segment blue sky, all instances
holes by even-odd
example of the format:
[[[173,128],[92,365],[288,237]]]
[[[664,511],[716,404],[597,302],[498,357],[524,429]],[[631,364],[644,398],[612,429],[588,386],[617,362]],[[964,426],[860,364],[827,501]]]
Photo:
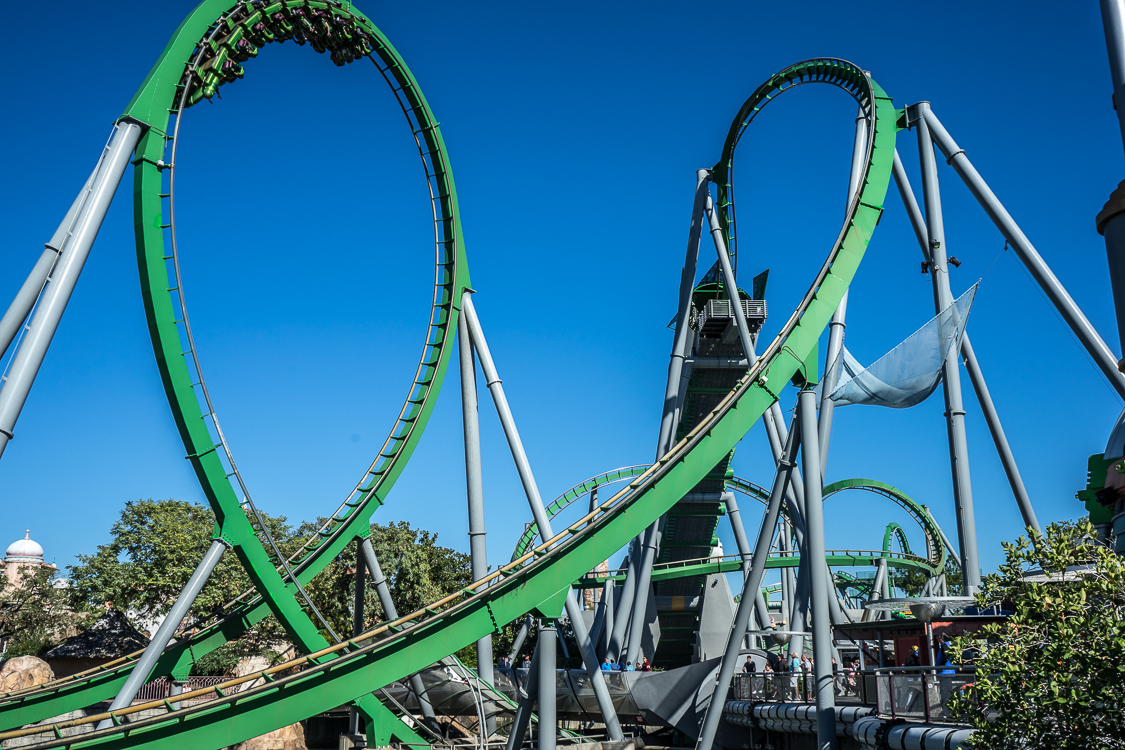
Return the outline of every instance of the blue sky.
[[[458,188],[476,303],[545,498],[595,473],[652,459],[696,169],[714,164],[732,116],[756,85],[791,62],[814,56],[842,56],[868,69],[900,107],[926,98],[1115,352],[1119,348],[1103,246],[1093,218],[1125,172],[1097,4],[950,3],[778,4],[567,3],[361,3],[406,58],[441,123]],[[422,348],[432,275],[432,240],[423,178],[400,112],[376,72],[365,64],[336,69],[325,56],[290,44],[267,47],[218,101],[189,109],[181,138],[179,216],[187,295],[205,370],[235,454],[259,505],[296,521],[331,511],[361,475],[393,422]],[[103,542],[124,502],[138,497],[203,499],[171,420],[152,355],[138,288],[128,180],[113,205],[0,468],[1,542],[28,529],[61,566]],[[54,5],[56,38],[14,34],[0,53],[9,72],[0,205],[0,299],[10,300],[92,166],[112,124],[190,6],[187,2]],[[983,277],[968,328],[1041,521],[1076,517],[1088,454],[1100,451],[1121,405],[950,169],[941,166],[948,247],[964,264],[952,274],[955,295]],[[807,86],[771,106],[752,127],[739,152],[740,267],[744,278],[770,267],[770,338],[806,288],[843,219],[855,104],[839,90]],[[838,411],[827,478],[870,477],[893,483],[929,506],[951,537],[955,532],[941,394],[909,412],[855,406]],[[871,362],[933,315],[929,277],[919,274],[920,253],[892,186],[885,213],[850,295],[848,345],[862,362]],[[421,445],[376,521],[401,520],[436,531],[441,542],[467,551],[458,379],[454,365]],[[968,437],[982,564],[992,570],[1022,524],[966,377]],[[529,512],[488,400],[481,407],[490,559],[505,562]],[[876,548],[887,522],[906,518],[880,498],[852,494],[827,505],[827,547]],[[763,430],[757,425],[737,449],[736,474],[766,485],[771,475]],[[7,11],[12,28],[42,29],[42,8],[17,4]],[[904,131],[898,145],[918,189],[915,134]]]

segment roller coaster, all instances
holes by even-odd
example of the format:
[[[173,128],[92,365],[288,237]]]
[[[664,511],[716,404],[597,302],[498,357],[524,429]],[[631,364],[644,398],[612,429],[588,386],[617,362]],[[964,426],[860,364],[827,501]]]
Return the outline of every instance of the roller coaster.
[[[160,377],[188,459],[216,516],[212,545],[146,650],[43,685],[0,695],[0,741],[33,739],[42,748],[223,748],[345,705],[353,708],[354,730],[374,746],[440,744],[431,719],[443,712],[432,674],[445,669],[476,708],[481,743],[506,731],[509,750],[520,744],[530,722],[540,722],[540,748],[554,746],[555,702],[542,700],[533,716],[536,678],[518,686],[492,668],[491,636],[510,622],[544,620],[531,676],[554,672],[553,622],[569,621],[585,668],[573,674],[607,739],[622,740],[620,710],[600,665],[606,659],[637,662],[647,624],[667,617],[651,601],[698,594],[708,578],[741,571],[746,586],[730,626],[730,644],[741,644],[748,620],[764,633],[783,622],[812,638],[819,657],[825,627],[852,616],[834,592],[858,580],[831,568],[876,568],[879,573],[862,587],[862,599],[885,593],[888,567],[922,573],[928,594],[944,594],[946,562],[961,567],[968,592],[980,585],[956,353],[942,364],[958,530],[952,545],[927,508],[896,487],[868,478],[822,485],[850,284],[879,222],[893,175],[934,282],[936,313],[952,309],[934,154],[935,144],[966,183],[1119,393],[1125,384],[1116,359],[925,102],[900,109],[867,72],[847,61],[827,58],[801,61],[768,78],[737,111],[714,168],[698,172],[656,460],[594,475],[544,504],[475,308],[457,194],[440,126],[407,64],[375,24],[350,3],[337,0],[204,0],[181,24],[119,119],[98,163],[0,324],[0,350],[13,352],[0,396],[0,455],[6,445],[120,180],[132,164],[134,222],[142,298]],[[189,317],[177,232],[176,179],[180,130],[189,109],[245,75],[244,65],[272,42],[310,46],[339,66],[372,63],[390,89],[413,135],[429,191],[434,233],[434,284],[428,327],[419,362],[396,420],[376,456],[325,523],[292,554],[282,555],[244,481],[219,421]],[[750,294],[738,286],[733,166],[736,147],[760,112],[777,97],[807,84],[832,85],[853,97],[859,110],[845,219],[799,303],[759,354],[756,350],[766,316],[764,275]],[[476,364],[479,360],[534,519],[504,566],[488,572],[482,535],[472,536],[472,585],[413,612],[398,614],[368,537],[372,515],[386,501],[423,435],[455,351],[460,366],[470,535],[483,526]],[[202,656],[239,637],[272,613],[302,655],[264,670],[158,701],[136,702],[140,686],[159,677],[183,678]],[[880,550],[825,550],[820,504],[860,492],[877,493],[906,511],[925,537],[925,553],[913,553],[901,526],[889,525]],[[388,618],[374,628],[336,634],[304,588],[352,543],[359,542],[357,589],[374,584]],[[235,554],[254,586],[205,619],[180,630],[196,594],[227,551]],[[1039,527],[966,333],[957,343],[1026,524]],[[778,471],[770,488],[734,476],[729,464],[737,444],[762,419]],[[729,683],[730,654],[700,670],[691,640],[667,636],[654,655],[669,671],[688,670],[694,686]],[[906,129],[918,132],[926,211],[919,208],[896,150],[896,136]],[[736,494],[766,506],[757,538],[744,531]],[[716,691],[696,732],[700,748],[710,748],[722,699]],[[739,547],[737,555],[715,554],[716,524],[728,516]],[[802,391],[796,415],[787,427],[779,396],[790,382]],[[705,233],[716,245],[716,262],[697,280],[698,253]],[[480,667],[471,671],[451,656],[474,643]],[[603,591],[595,611],[581,609],[573,591]],[[583,512],[556,532],[552,523],[577,502]],[[761,578],[768,567],[783,570],[781,585],[766,587]],[[623,569],[597,567],[627,546]],[[663,622],[665,632],[698,630],[699,611],[687,626]],[[58,718],[106,702],[109,708],[70,719]],[[829,329],[822,379],[818,343]]]

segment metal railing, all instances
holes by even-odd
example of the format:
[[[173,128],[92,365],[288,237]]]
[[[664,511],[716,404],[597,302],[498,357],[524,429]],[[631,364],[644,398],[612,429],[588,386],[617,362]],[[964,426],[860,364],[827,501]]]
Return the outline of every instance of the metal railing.
[[[163,676],[143,685],[139,690],[133,701],[142,703],[168,699],[172,698],[171,690],[172,684],[171,677]],[[228,678],[221,676],[188,676],[183,682],[182,693],[187,693],[201,689],[215,686],[223,682]],[[213,699],[218,696],[211,694],[188,699],[183,701],[184,705],[193,705]]]
[[[936,723],[952,723],[957,721],[948,706],[952,696],[966,693],[981,712],[991,720],[990,711],[972,697],[978,677],[972,666],[922,667],[889,667],[863,671],[844,669],[834,676],[834,689],[837,697],[846,699],[853,696],[859,703],[874,706],[878,716]],[[807,702],[815,701],[813,676],[802,672],[759,672],[734,674],[731,687],[732,699],[747,701]]]

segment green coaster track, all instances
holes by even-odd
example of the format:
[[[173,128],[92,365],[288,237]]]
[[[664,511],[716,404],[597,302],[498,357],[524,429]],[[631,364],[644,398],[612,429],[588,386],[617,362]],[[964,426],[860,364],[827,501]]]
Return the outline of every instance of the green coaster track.
[[[735,143],[759,111],[779,94],[806,83],[830,84],[849,92],[871,117],[861,189],[805,296],[774,340],[724,399],[661,460],[578,522],[466,589],[364,634],[332,645],[300,590],[353,539],[365,535],[371,514],[383,503],[421,437],[449,362],[461,295],[469,281],[452,175],[437,122],[404,61],[375,26],[349,3],[314,0],[204,0],[181,25],[122,116],[146,127],[134,161],[135,225],[142,294],[162,381],[188,456],[216,515],[216,535],[231,545],[254,582],[254,592],[232,602],[220,616],[168,648],[152,674],[182,674],[195,659],[236,637],[272,611],[307,655],[276,667],[182,696],[179,701],[206,695],[216,699],[176,710],[167,700],[133,706],[110,713],[4,732],[0,740],[39,735],[45,747],[221,748],[347,703],[357,705],[367,718],[371,744],[386,744],[393,735],[406,742],[423,743],[372,696],[372,691],[412,674],[531,611],[555,617],[569,588],[593,567],[634,538],[669,509],[729,453],[777,397],[775,391],[816,355],[816,342],[854,276],[880,216],[891,172],[897,116],[889,96],[859,68],[842,60],[816,59],[789,66],[758,88],[744,106],[723,151],[726,165]],[[402,411],[381,451],[333,516],[291,559],[281,559],[261,525],[214,412],[192,340],[178,267],[173,205],[175,140],[183,110],[243,75],[242,64],[268,42],[288,40],[328,53],[338,66],[364,58],[373,61],[400,101],[418,146],[432,197],[436,255],[433,307],[423,354]],[[26,725],[101,701],[117,692],[135,659],[135,655],[98,669],[4,697],[0,709],[4,728]],[[77,727],[109,720],[109,728],[74,736]],[[719,166],[716,181],[729,194],[729,170]],[[162,709],[158,717],[140,718],[142,712]],[[724,198],[724,213],[734,206]]]

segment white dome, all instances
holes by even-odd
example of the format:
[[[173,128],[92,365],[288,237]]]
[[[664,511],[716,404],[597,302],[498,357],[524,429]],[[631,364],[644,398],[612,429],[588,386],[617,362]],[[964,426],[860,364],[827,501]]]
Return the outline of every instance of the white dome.
[[[5,561],[22,560],[33,560],[41,562],[44,555],[44,550],[39,544],[30,538],[28,530],[24,538],[13,543],[7,548],[6,553]]]

